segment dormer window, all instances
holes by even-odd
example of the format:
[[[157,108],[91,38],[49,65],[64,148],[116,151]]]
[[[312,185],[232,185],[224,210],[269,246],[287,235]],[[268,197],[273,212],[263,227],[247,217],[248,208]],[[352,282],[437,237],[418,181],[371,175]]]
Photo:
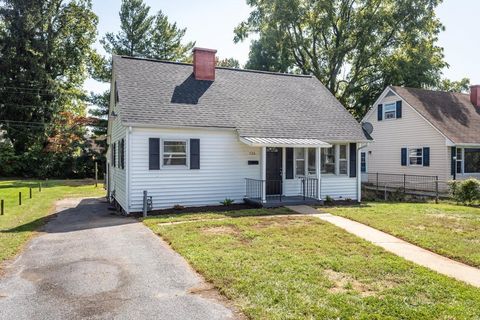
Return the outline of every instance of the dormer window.
[[[394,119],[396,118],[396,110],[397,108],[395,103],[391,103],[389,104],[385,104],[384,107],[384,117],[383,117],[385,120]]]

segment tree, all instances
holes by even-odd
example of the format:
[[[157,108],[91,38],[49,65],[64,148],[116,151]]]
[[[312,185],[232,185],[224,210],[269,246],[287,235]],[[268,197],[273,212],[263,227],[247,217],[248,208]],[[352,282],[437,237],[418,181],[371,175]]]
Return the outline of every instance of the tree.
[[[186,58],[189,52],[193,47],[195,43],[190,42],[184,45],[181,43],[187,29],[179,29],[175,23],[170,23],[167,16],[160,11],[155,15],[149,15],[150,9],[142,0],[122,0],[121,10],[119,14],[121,23],[121,29],[117,34],[107,33],[101,41],[107,53],[112,54],[161,59],[180,61]]]
[[[442,69],[447,66],[444,60],[442,48],[437,45],[437,36],[444,28],[433,11],[442,0],[252,0],[247,2],[254,8],[249,18],[235,29],[235,41],[241,41],[253,33],[258,33],[261,39],[253,43],[250,58],[247,66],[260,66],[265,69],[280,71],[298,68],[303,74],[313,74],[359,119],[386,85],[393,84],[420,87],[429,87],[438,85]],[[281,59],[273,52],[275,48],[280,48],[282,53]],[[264,57],[271,57],[270,61]]]
[[[220,67],[235,68],[240,68],[240,64],[239,61],[233,58],[229,58],[219,59],[217,56],[216,59],[216,66]]]
[[[121,24],[120,25],[121,30],[117,34],[107,33],[101,41],[106,51],[112,54],[145,57],[150,46],[150,33],[154,17],[149,16],[150,7],[145,4],[142,0],[123,0],[122,3],[119,15]]]
[[[82,85],[87,75],[91,46],[95,40],[97,19],[96,15],[91,11],[91,0],[73,0],[69,1],[55,0],[44,1],[26,0],[1,0],[0,5],[0,19],[2,27],[0,33],[0,122],[1,129],[6,131],[6,138],[12,142],[15,154],[20,155],[29,150],[45,151],[49,133],[55,124],[56,117],[64,110],[80,115],[85,112],[84,95]]]
[[[453,92],[460,92],[458,93],[465,92],[469,92],[470,86],[470,79],[468,78],[464,78],[459,81],[454,81],[447,79],[443,79],[440,83],[438,87],[439,90]]]
[[[156,15],[154,23],[151,29],[150,47],[147,56],[156,59],[176,61],[182,61],[187,57],[194,46],[194,42],[189,42],[183,46],[182,41],[187,28],[179,29],[175,23],[171,24],[168,20],[168,17],[160,11]]]

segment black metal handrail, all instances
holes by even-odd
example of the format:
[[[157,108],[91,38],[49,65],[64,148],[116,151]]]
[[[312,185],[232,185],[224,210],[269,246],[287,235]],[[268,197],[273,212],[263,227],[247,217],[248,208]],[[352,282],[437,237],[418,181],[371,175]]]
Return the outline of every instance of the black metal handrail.
[[[318,185],[319,181],[318,178],[304,177],[302,178],[301,179],[302,189],[302,193],[303,199],[309,198],[318,199]]]
[[[262,199],[264,184],[264,180],[245,178],[246,184],[246,198],[255,199]]]

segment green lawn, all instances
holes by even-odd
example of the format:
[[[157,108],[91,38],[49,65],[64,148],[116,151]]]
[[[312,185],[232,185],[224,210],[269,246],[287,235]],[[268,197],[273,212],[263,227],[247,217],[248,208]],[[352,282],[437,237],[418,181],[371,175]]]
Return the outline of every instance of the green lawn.
[[[46,182],[42,181],[42,192],[38,191],[38,182],[29,180],[16,180],[12,181],[0,181],[0,199],[5,200],[5,211],[4,216],[0,215],[0,263],[4,260],[13,257],[21,248],[34,234],[37,229],[45,222],[45,218],[52,213],[55,201],[69,197],[100,197],[105,195],[105,191],[100,185],[95,188],[92,181],[72,180],[55,180]],[[22,205],[18,206],[18,193],[22,191]],[[32,199],[29,199],[29,190],[30,186],[35,187],[32,191]]]
[[[469,207],[447,203],[436,204],[432,203],[367,203],[356,207],[341,207],[324,209],[333,214],[349,218],[363,223],[384,231],[437,253],[480,268],[480,208]]]
[[[221,215],[215,214],[214,220],[162,225],[158,224],[171,221],[173,217],[151,217],[143,220],[145,224],[171,244],[174,249],[185,257],[193,267],[241,309],[249,318],[256,319],[480,319],[480,290],[410,263],[319,219],[311,217],[249,217],[229,218],[229,213]],[[181,220],[188,220],[188,215],[182,215]],[[198,219],[199,215],[193,214],[191,218]],[[285,209],[280,209],[279,214],[285,213]],[[268,210],[272,215],[276,210]],[[243,212],[235,212],[238,217]],[[259,210],[262,215],[266,210]]]

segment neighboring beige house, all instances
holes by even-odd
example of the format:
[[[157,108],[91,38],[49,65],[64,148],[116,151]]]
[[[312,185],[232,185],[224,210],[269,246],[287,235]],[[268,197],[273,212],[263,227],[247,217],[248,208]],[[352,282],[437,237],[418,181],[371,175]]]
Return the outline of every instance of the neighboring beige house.
[[[370,123],[373,128],[371,135],[375,141],[361,151],[361,162],[362,180],[366,179],[376,173],[438,176],[439,181],[447,181],[451,179],[461,179],[472,176],[480,178],[480,86],[472,86],[470,94],[426,90],[393,86],[389,86],[384,91],[363,119],[364,126],[369,127],[364,123]]]

